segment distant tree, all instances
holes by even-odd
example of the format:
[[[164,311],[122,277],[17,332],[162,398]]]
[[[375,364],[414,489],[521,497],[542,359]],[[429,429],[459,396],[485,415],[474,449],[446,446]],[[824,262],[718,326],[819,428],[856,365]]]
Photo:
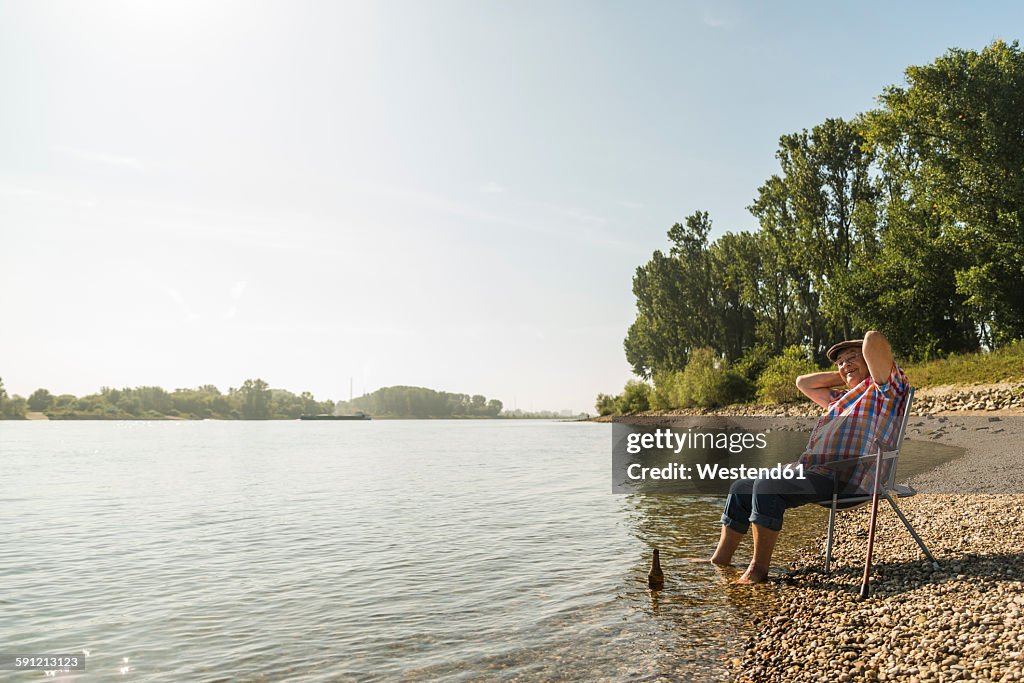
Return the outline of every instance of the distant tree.
[[[122,396],[122,391],[108,387],[101,387],[100,394],[103,398],[105,402],[111,405],[117,405]]]
[[[24,419],[27,406],[27,402],[24,398],[17,395],[9,396],[3,386],[2,379],[0,379],[0,419]]]
[[[120,404],[121,409],[130,415],[136,417],[140,416],[143,411],[142,401],[137,396],[131,395],[124,399]]]
[[[618,397],[609,394],[599,393],[596,399],[595,407],[599,415],[603,416],[615,414],[618,409]]]
[[[74,404],[77,399],[74,395],[68,394],[63,394],[56,397],[53,402],[53,409],[67,409]]]
[[[150,386],[140,386],[133,389],[124,389],[124,395],[133,395],[139,398],[145,411],[151,411],[158,414],[166,414],[174,408],[172,396],[167,391],[160,387]]]
[[[496,399],[492,399],[487,402],[487,408],[486,412],[488,416],[493,417],[497,417],[501,412],[503,408],[503,404],[502,401]]]
[[[24,419],[27,406],[26,400],[22,397],[18,395],[13,395],[5,399],[0,409],[0,416],[4,419]]]
[[[306,391],[301,393],[299,397],[301,401],[301,410],[303,414],[311,415],[321,413],[320,406],[316,401],[315,398],[311,392]]]
[[[415,418],[477,417],[494,417],[501,409],[501,401],[487,401],[486,396],[448,393],[421,387],[398,386],[380,388],[370,394],[357,398],[350,402],[339,402],[336,410],[343,412],[361,411],[376,416]]]
[[[54,401],[54,397],[47,389],[39,388],[30,395],[28,399],[28,405],[29,409],[35,412],[41,412],[49,409]]]
[[[240,401],[242,419],[266,419],[270,417],[271,399],[271,392],[268,384],[263,379],[247,379],[237,391]]]

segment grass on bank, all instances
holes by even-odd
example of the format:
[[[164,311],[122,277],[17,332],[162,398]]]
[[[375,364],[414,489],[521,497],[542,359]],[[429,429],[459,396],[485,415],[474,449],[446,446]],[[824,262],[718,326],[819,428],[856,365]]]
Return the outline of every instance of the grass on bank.
[[[905,365],[904,369],[914,386],[921,387],[955,384],[982,384],[1006,381],[1024,380],[1024,341],[1015,341],[994,351],[955,355],[951,355],[947,358]]]

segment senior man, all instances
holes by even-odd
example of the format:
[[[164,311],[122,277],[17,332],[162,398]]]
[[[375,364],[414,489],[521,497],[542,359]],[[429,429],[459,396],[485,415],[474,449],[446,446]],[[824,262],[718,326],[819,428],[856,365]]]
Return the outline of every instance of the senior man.
[[[834,485],[833,474],[824,466],[826,462],[868,454],[878,442],[889,445],[895,438],[900,416],[904,413],[909,385],[905,373],[894,362],[890,345],[881,333],[869,330],[862,340],[843,341],[831,347],[826,355],[836,366],[836,370],[803,375],[796,379],[798,389],[825,410],[810,437],[808,447],[799,459],[805,470],[805,480],[739,480],[731,487],[722,518],[721,536],[710,562],[719,566],[728,566],[744,534],[753,525],[754,555],[748,567],[736,583],[758,583],[766,580],[772,554],[781,528],[785,510],[831,497]],[[874,473],[871,467],[860,463],[848,471],[840,495],[857,495],[874,488]]]

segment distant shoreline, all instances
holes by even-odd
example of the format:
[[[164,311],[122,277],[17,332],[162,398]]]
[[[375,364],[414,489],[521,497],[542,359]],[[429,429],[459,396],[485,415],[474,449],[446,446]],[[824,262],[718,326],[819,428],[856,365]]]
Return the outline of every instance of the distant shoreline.
[[[198,420],[209,419],[232,420],[289,420],[311,415],[368,415],[375,419],[540,419],[589,418],[589,414],[567,411],[506,409],[502,401],[479,394],[454,393],[427,388],[401,385],[385,387],[348,401],[318,400],[309,392],[296,393],[272,387],[263,379],[248,379],[238,388],[230,388],[225,394],[212,384],[169,391],[157,386],[141,386],[119,389],[102,387],[99,392],[80,397],[69,394],[55,395],[45,388],[36,389],[27,399],[17,394],[9,396],[0,381],[0,419],[9,420]]]

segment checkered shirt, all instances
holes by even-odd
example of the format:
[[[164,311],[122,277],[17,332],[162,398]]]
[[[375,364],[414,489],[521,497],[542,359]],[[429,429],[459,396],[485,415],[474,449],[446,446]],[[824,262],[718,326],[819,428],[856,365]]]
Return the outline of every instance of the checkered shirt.
[[[907,378],[903,370],[893,362],[888,380],[883,384],[876,384],[870,375],[859,384],[845,391],[833,391],[827,412],[818,421],[810,437],[807,449],[799,458],[806,470],[830,476],[833,472],[822,466],[826,463],[876,453],[879,441],[885,450],[892,450],[899,435],[899,421],[905,411],[909,386]],[[872,491],[874,482],[874,462],[857,464],[849,470],[848,482],[866,492]],[[890,463],[883,463],[882,481],[888,477]]]

